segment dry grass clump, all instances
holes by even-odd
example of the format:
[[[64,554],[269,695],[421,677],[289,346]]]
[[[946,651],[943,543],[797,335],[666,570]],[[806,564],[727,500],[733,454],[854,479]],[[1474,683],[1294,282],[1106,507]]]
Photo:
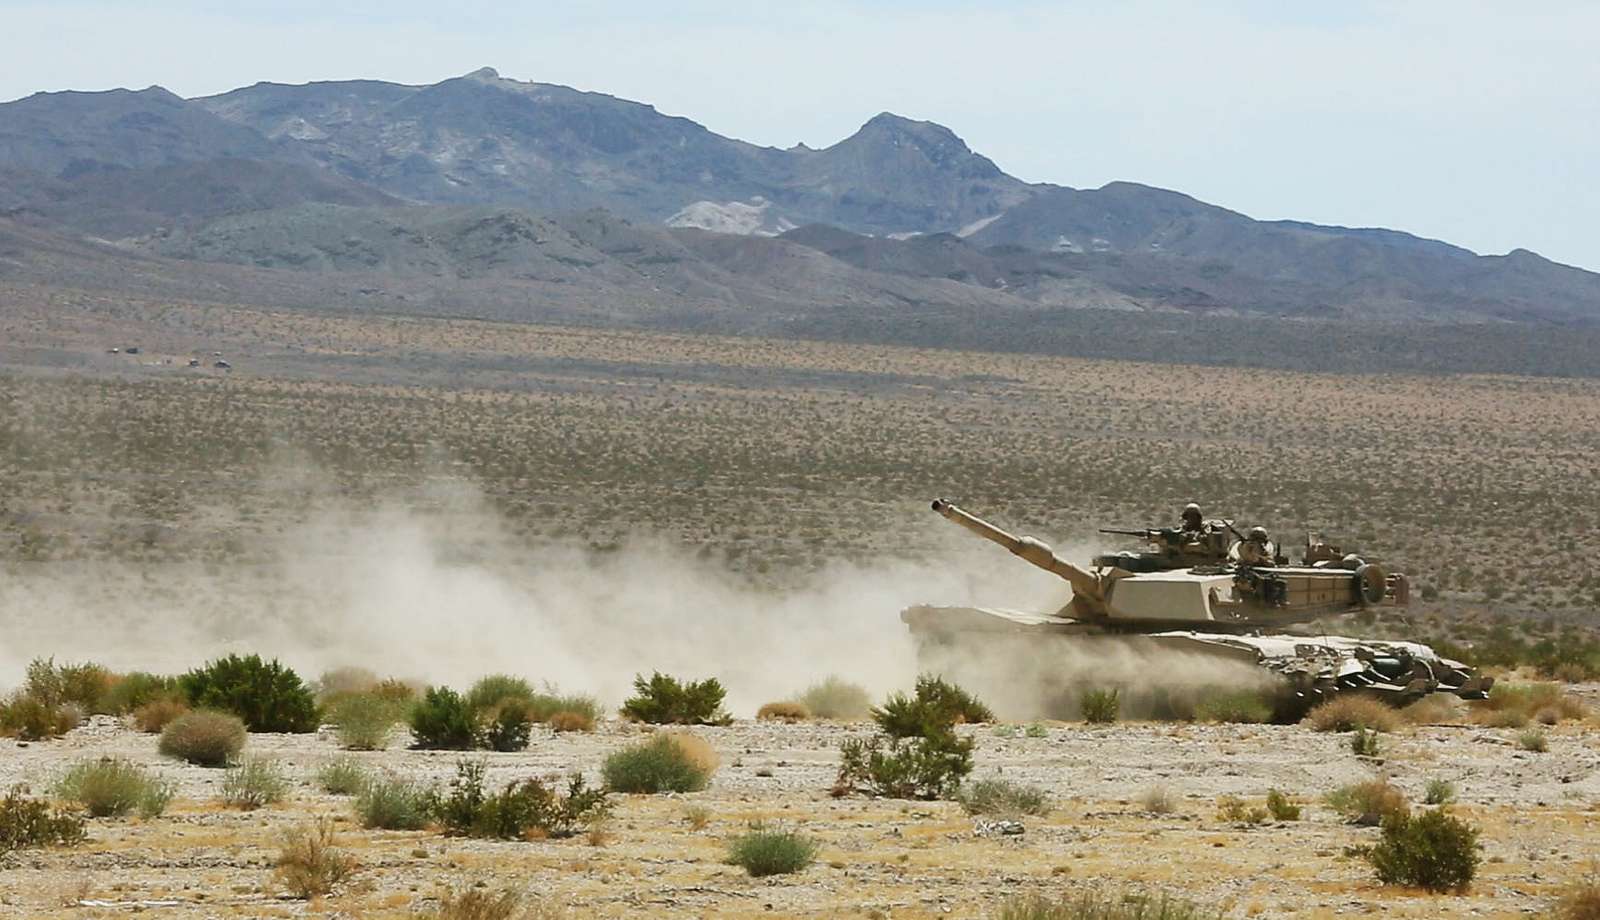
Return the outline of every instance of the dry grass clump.
[[[820,847],[817,841],[793,831],[771,829],[759,823],[751,824],[747,832],[728,841],[727,862],[745,869],[753,877],[762,877],[799,872],[812,864]]]
[[[529,902],[521,890],[509,889],[496,892],[474,887],[449,893],[442,898],[437,908],[419,915],[427,920],[564,920],[569,914],[557,904],[541,901]]]
[[[969,815],[993,815],[1012,818],[1045,815],[1049,810],[1049,800],[1044,791],[1037,788],[1000,779],[984,779],[961,787],[954,798]]]
[[[1153,786],[1144,791],[1139,798],[1139,804],[1146,813],[1158,815],[1165,815],[1173,813],[1176,809],[1176,798],[1166,786]]]
[[[1489,727],[1510,728],[1522,728],[1535,719],[1544,724],[1553,725],[1565,720],[1580,721],[1590,714],[1581,701],[1564,690],[1561,685],[1553,683],[1538,683],[1516,684],[1500,683],[1491,688],[1488,699],[1472,706],[1472,720]]]
[[[579,711],[563,710],[554,713],[549,717],[546,723],[551,730],[557,733],[570,732],[589,732],[595,729],[595,719],[593,714]]]
[[[1330,792],[1325,798],[1326,804],[1350,823],[1365,826],[1377,826],[1391,816],[1409,814],[1410,808],[1405,796],[1399,789],[1382,778],[1343,786]]]
[[[1374,698],[1346,693],[1316,707],[1307,714],[1304,722],[1314,730],[1321,732],[1346,732],[1364,728],[1381,732],[1393,732],[1403,724],[1400,714],[1393,708]]]
[[[78,762],[56,783],[55,792],[59,797],[83,805],[92,817],[119,817],[137,810],[141,817],[151,818],[163,813],[175,792],[173,786],[133,762],[118,758],[101,758]]]
[[[1401,717],[1407,722],[1413,725],[1444,725],[1461,723],[1467,715],[1466,705],[1457,697],[1447,693],[1432,693],[1408,705],[1400,710]]]
[[[819,683],[814,684],[797,696],[797,701],[806,707],[815,718],[856,721],[866,719],[871,712],[872,700],[866,689],[860,685],[848,682],[836,676],[830,676]]]
[[[287,795],[289,783],[274,760],[251,758],[228,770],[222,785],[222,798],[225,804],[244,810],[254,810],[280,801]]]
[[[293,896],[304,899],[326,896],[356,871],[358,864],[353,856],[338,848],[332,822],[324,818],[307,827],[291,829],[284,834],[283,844],[275,863],[274,878]]]
[[[368,779],[358,790],[354,808],[362,827],[370,829],[401,830],[418,830],[430,824],[437,797],[433,790],[415,783],[389,777]]]
[[[1548,751],[1548,738],[1545,731],[1541,728],[1535,727],[1529,727],[1520,732],[1517,739],[1518,747],[1527,752],[1542,753]]]
[[[757,712],[757,720],[772,721],[795,722],[809,720],[812,716],[810,709],[803,703],[795,701],[780,701],[767,703],[761,706]]]
[[[1217,800],[1217,819],[1225,823],[1241,825],[1254,825],[1266,823],[1271,816],[1265,807],[1248,805],[1242,798],[1231,795],[1222,795]]]
[[[334,722],[341,747],[347,750],[372,751],[385,749],[396,726],[405,717],[407,705],[369,691],[342,693],[328,707],[328,716]]]
[[[334,795],[356,795],[363,791],[372,781],[372,777],[368,770],[357,760],[346,755],[332,761],[319,770],[317,777],[318,786],[326,793]]]
[[[239,754],[245,743],[247,735],[242,719],[230,714],[211,710],[194,710],[183,714],[166,725],[161,734],[157,749],[161,754],[201,766],[214,767],[226,766]]]
[[[176,697],[161,697],[139,706],[133,713],[134,726],[140,731],[147,733],[161,733],[171,721],[189,711],[188,703]]]
[[[1593,867],[1585,877],[1568,884],[1565,888],[1552,913],[1551,920],[1600,920],[1600,867]]]
[[[661,733],[647,741],[615,752],[606,758],[602,770],[608,788],[616,792],[652,794],[664,792],[696,792],[706,788],[717,763],[715,754],[704,740],[685,733]]]
[[[1014,896],[1003,902],[996,916],[997,920],[1219,920],[1225,915],[1221,910],[1164,893],[1086,891],[1053,899],[1039,894]]]

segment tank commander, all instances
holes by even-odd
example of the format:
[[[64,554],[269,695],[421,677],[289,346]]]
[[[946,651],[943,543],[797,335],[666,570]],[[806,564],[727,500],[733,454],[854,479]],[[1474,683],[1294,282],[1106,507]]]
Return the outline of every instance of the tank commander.
[[[1191,502],[1182,509],[1180,531],[1196,533],[1203,531],[1203,519],[1200,507],[1197,503]]]

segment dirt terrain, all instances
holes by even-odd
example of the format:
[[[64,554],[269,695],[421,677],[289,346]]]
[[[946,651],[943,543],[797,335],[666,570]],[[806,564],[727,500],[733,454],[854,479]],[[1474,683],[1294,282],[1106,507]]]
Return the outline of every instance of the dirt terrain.
[[[160,819],[91,821],[90,840],[79,849],[20,852],[5,858],[0,917],[110,917],[142,912],[165,917],[406,917],[450,889],[479,884],[521,887],[578,917],[989,916],[1008,895],[1128,884],[1178,892],[1227,908],[1230,916],[1322,918],[1376,914],[1392,917],[1521,917],[1545,908],[1563,885],[1583,876],[1600,837],[1600,725],[1568,725],[1552,730],[1546,754],[1517,750],[1513,731],[1464,726],[1419,727],[1391,737],[1380,760],[1357,759],[1341,735],[1319,734],[1297,725],[1051,724],[1043,737],[1003,736],[990,726],[965,727],[979,741],[976,777],[999,776],[1048,789],[1054,806],[1046,817],[1025,819],[1021,836],[984,835],[954,803],[830,798],[839,742],[869,725],[741,722],[694,730],[713,744],[722,762],[707,792],[681,795],[621,797],[601,839],[491,843],[430,833],[363,831],[354,821],[349,800],[318,792],[312,776],[339,752],[331,736],[253,735],[246,752],[276,758],[298,782],[287,802],[249,813],[219,803],[221,771],[181,765],[156,756],[155,740],[100,717],[61,740],[24,746],[6,740],[0,782],[44,785],[79,758],[116,754],[145,763],[180,785],[173,807]],[[1455,812],[1483,826],[1484,864],[1469,893],[1444,897],[1377,885],[1367,864],[1346,850],[1376,841],[1377,830],[1346,825],[1319,798],[1338,785],[1373,776],[1387,776],[1417,801],[1428,778],[1448,778],[1459,790]],[[354,882],[321,903],[285,900],[270,876],[282,832],[322,814],[339,820],[340,841],[363,865]],[[644,729],[611,720],[593,734],[538,734],[526,753],[470,755],[488,761],[490,783],[582,770],[593,777],[604,754],[638,738]],[[775,821],[821,838],[818,864],[798,875],[758,881],[723,863],[722,841],[754,820]],[[1225,793],[1256,800],[1275,787],[1308,806],[1303,820],[1245,828],[1220,822],[1214,800]],[[394,750],[358,756],[392,774],[445,782],[460,754]],[[1147,814],[1138,802],[1156,785],[1177,797],[1172,815]],[[708,808],[711,821],[695,831],[685,816],[691,805]]]

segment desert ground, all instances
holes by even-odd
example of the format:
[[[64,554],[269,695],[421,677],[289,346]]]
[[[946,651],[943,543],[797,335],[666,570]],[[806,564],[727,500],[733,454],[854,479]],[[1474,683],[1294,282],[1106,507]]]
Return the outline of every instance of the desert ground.
[[[516,887],[573,917],[990,916],[1006,897],[1110,886],[1175,892],[1224,908],[1230,916],[1324,918],[1367,915],[1516,917],[1541,912],[1570,883],[1590,872],[1600,830],[1600,727],[1592,724],[1554,728],[1544,754],[1518,750],[1511,731],[1463,725],[1417,727],[1396,735],[1379,759],[1356,758],[1340,736],[1289,726],[1122,723],[1114,725],[1051,724],[1041,738],[974,725],[962,729],[978,738],[977,777],[998,776],[1048,789],[1052,809],[1015,836],[987,834],[954,803],[830,797],[840,739],[868,731],[869,724],[740,722],[693,730],[713,744],[721,763],[707,792],[623,797],[601,833],[563,840],[496,842],[451,838],[433,832],[365,831],[355,822],[349,800],[318,792],[311,776],[341,752],[330,736],[256,735],[246,750],[277,759],[298,782],[286,802],[252,812],[219,804],[220,771],[176,764],[155,754],[155,740],[102,717],[58,741],[6,748],[0,781],[45,784],[71,760],[104,755],[131,757],[179,783],[170,812],[156,820],[97,820],[80,849],[23,851],[4,858],[3,916],[113,917],[138,912],[171,917],[406,917],[467,886]],[[1429,778],[1446,778],[1459,790],[1454,812],[1483,827],[1484,865],[1467,895],[1437,895],[1377,885],[1367,864],[1347,850],[1376,841],[1378,830],[1348,825],[1319,799],[1340,784],[1386,776],[1416,801]],[[362,866],[346,889],[312,903],[284,898],[271,873],[283,832],[321,815],[339,822],[339,842]],[[605,753],[639,738],[640,726],[611,721],[595,733],[539,734],[525,753],[467,755],[488,761],[490,782],[594,769]],[[817,864],[797,875],[755,880],[723,862],[723,840],[757,819],[800,830],[823,841]],[[1230,794],[1257,802],[1273,788],[1305,805],[1303,820],[1246,827],[1225,823],[1216,814],[1217,797]],[[357,755],[381,772],[443,783],[461,754],[397,750]],[[1177,806],[1169,815],[1147,814],[1140,799],[1155,786],[1168,789]],[[710,822],[694,830],[687,815],[696,805],[709,811]]]
[[[978,778],[999,775],[1047,789],[1053,808],[1016,836],[983,836],[955,803],[830,798],[840,742],[868,725],[757,723],[754,708],[834,672],[880,693],[907,686],[917,671],[896,612],[913,601],[1059,604],[1065,587],[929,514],[927,499],[944,496],[1077,557],[1124,545],[1096,528],[1169,524],[1184,501],[1273,530],[1292,548],[1314,528],[1412,573],[1416,599],[1408,615],[1319,625],[1473,645],[1594,635],[1600,544],[1600,382],[1500,376],[1335,375],[419,318],[316,314],[259,307],[126,300],[46,288],[14,292],[0,325],[0,684],[15,687],[34,656],[177,674],[227,650],[278,656],[307,676],[352,663],[431,683],[509,671],[617,703],[629,677],[656,667],[724,678],[736,723],[700,732],[722,760],[709,791],[678,796],[623,796],[604,834],[567,840],[504,843],[358,829],[348,801],[317,791],[311,776],[339,752],[331,736],[253,735],[246,750],[279,759],[298,784],[287,802],[246,813],[218,803],[220,773],[159,758],[154,738],[100,716],[55,742],[0,741],[0,782],[44,789],[74,761],[104,755],[131,757],[179,783],[177,801],[160,819],[93,820],[83,847],[19,851],[0,858],[0,913],[6,916],[409,916],[463,885],[519,886],[576,916],[988,916],[1010,895],[1128,884],[1184,893],[1242,916],[1521,916],[1538,913],[1600,853],[1600,729],[1591,721],[1552,728],[1546,753],[1520,750],[1513,731],[1461,723],[1402,730],[1376,759],[1355,757],[1344,738],[1295,726],[1050,723],[1043,738],[976,725]],[[1347,825],[1320,803],[1331,788],[1381,774],[1416,798],[1430,778],[1458,786],[1457,813],[1482,826],[1485,862],[1468,894],[1438,896],[1380,886],[1352,848],[1374,842],[1377,830]],[[329,814],[362,867],[354,883],[322,902],[283,900],[269,868],[282,831]],[[595,734],[538,734],[524,754],[485,754],[493,780],[586,771],[644,729],[610,719]],[[820,862],[802,874],[755,881],[722,862],[722,840],[758,818],[793,826],[823,840]],[[1258,800],[1274,788],[1306,805],[1305,820],[1245,828],[1217,819],[1218,795]],[[398,738],[387,752],[359,755],[385,772],[444,781],[459,755],[405,750]],[[1140,797],[1160,785],[1177,796],[1174,814],[1146,814]],[[709,809],[707,826],[690,828],[689,807]]]

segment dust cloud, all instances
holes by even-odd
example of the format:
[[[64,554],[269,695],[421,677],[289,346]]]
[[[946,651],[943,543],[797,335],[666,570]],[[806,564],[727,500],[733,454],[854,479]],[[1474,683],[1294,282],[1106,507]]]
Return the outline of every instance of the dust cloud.
[[[264,565],[46,563],[0,583],[0,686],[15,686],[31,657],[100,662],[116,670],[180,672],[229,651],[279,657],[308,679],[337,666],[358,665],[386,675],[463,687],[484,674],[505,671],[619,704],[637,673],[658,670],[686,678],[717,677],[726,685],[730,711],[743,716],[833,673],[864,685],[876,695],[909,686],[917,672],[916,653],[898,612],[912,603],[989,603],[1051,610],[1065,599],[1066,585],[962,534],[951,537],[948,559],[913,561],[895,556],[835,563],[780,588],[762,583],[684,545],[642,535],[609,552],[571,544],[530,545],[511,536],[469,483],[454,481],[365,509],[323,502],[284,528]]]

